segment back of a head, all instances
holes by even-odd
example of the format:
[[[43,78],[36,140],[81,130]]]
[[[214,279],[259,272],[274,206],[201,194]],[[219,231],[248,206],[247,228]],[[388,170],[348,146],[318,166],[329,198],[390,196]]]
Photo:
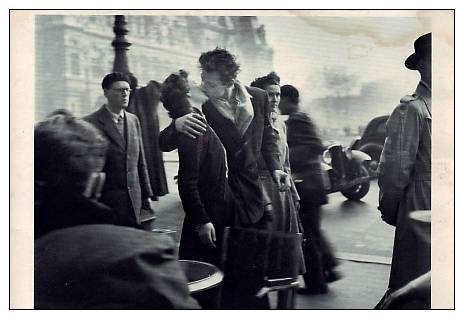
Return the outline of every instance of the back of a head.
[[[178,118],[186,114],[191,112],[191,107],[188,98],[189,89],[188,74],[185,70],[179,70],[179,73],[174,73],[168,76],[165,80],[161,86],[161,100],[164,106],[168,112],[169,116],[174,119]]]
[[[75,118],[72,114],[65,110],[59,110],[52,113],[46,120],[39,123],[35,126],[34,135],[34,155],[35,177],[36,184],[47,187],[49,189],[72,190],[76,192],[82,192],[89,176],[93,172],[98,172],[102,170],[104,164],[107,145],[107,141],[95,127],[83,120]]]
[[[281,98],[287,98],[290,102],[294,104],[298,104],[299,102],[299,94],[298,89],[291,85],[283,85],[285,86],[281,86]]]
[[[114,225],[81,225],[54,231],[36,241],[34,247],[34,306],[38,309],[199,309],[198,303],[190,296],[186,278],[175,255],[176,244],[170,237],[138,229]]]

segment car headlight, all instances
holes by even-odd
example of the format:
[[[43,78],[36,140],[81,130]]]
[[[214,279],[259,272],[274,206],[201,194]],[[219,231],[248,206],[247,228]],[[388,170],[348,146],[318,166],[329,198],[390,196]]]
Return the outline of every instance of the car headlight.
[[[331,165],[331,155],[329,151],[330,150],[325,150],[322,155],[322,161],[327,164],[330,165]]]

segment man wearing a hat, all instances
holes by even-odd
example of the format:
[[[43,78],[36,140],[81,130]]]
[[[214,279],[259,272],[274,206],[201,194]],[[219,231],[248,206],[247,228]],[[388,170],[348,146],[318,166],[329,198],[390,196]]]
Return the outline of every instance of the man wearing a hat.
[[[412,221],[408,215],[413,210],[431,210],[431,109],[431,49],[432,35],[428,33],[418,38],[414,43],[415,52],[406,59],[405,66],[411,70],[417,70],[420,74],[421,79],[413,95],[404,96],[387,121],[387,133],[384,146],[379,165],[379,178],[378,182],[380,187],[379,206],[383,221],[396,227],[389,286],[392,292],[430,270],[430,246],[415,234]],[[414,308],[420,308],[419,304],[410,306]]]

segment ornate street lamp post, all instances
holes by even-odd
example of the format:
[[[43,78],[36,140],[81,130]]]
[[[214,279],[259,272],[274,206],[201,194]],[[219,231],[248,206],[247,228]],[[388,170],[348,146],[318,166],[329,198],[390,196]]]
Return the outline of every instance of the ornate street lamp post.
[[[128,63],[127,52],[131,44],[132,43],[128,42],[125,36],[127,35],[129,31],[126,26],[127,26],[126,20],[124,15],[115,15],[115,20],[113,30],[115,34],[115,39],[111,42],[115,52],[115,56],[113,66],[113,72],[117,71],[122,72],[127,74],[130,73]]]

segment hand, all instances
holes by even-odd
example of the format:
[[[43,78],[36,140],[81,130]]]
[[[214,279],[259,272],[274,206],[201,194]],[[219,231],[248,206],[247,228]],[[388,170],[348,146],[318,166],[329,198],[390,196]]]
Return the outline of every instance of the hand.
[[[142,209],[146,210],[152,214],[156,213],[155,212],[151,206],[150,199],[148,198],[143,198],[142,201]]]
[[[297,200],[294,201],[295,210],[298,212],[300,209],[300,202]]]
[[[216,236],[215,229],[212,223],[208,222],[199,226],[198,233],[200,240],[202,243],[211,245],[216,248]]]
[[[278,186],[278,187],[281,192],[288,191],[291,187],[291,182],[290,177],[288,174],[281,170],[274,170],[272,173],[272,177],[274,181]]]
[[[381,219],[386,223],[393,226],[396,226],[396,212],[394,213],[392,213],[391,209],[385,209],[385,207],[378,206],[377,208],[381,213]]]
[[[83,193],[84,196],[91,199],[97,200],[100,198],[102,189],[105,181],[106,175],[104,172],[93,172],[88,179],[86,187]]]
[[[206,128],[207,126],[204,118],[200,115],[196,113],[190,113],[176,119],[175,122],[175,127],[178,132],[182,133],[191,138],[194,139],[199,136],[203,135],[204,132],[206,132]]]

